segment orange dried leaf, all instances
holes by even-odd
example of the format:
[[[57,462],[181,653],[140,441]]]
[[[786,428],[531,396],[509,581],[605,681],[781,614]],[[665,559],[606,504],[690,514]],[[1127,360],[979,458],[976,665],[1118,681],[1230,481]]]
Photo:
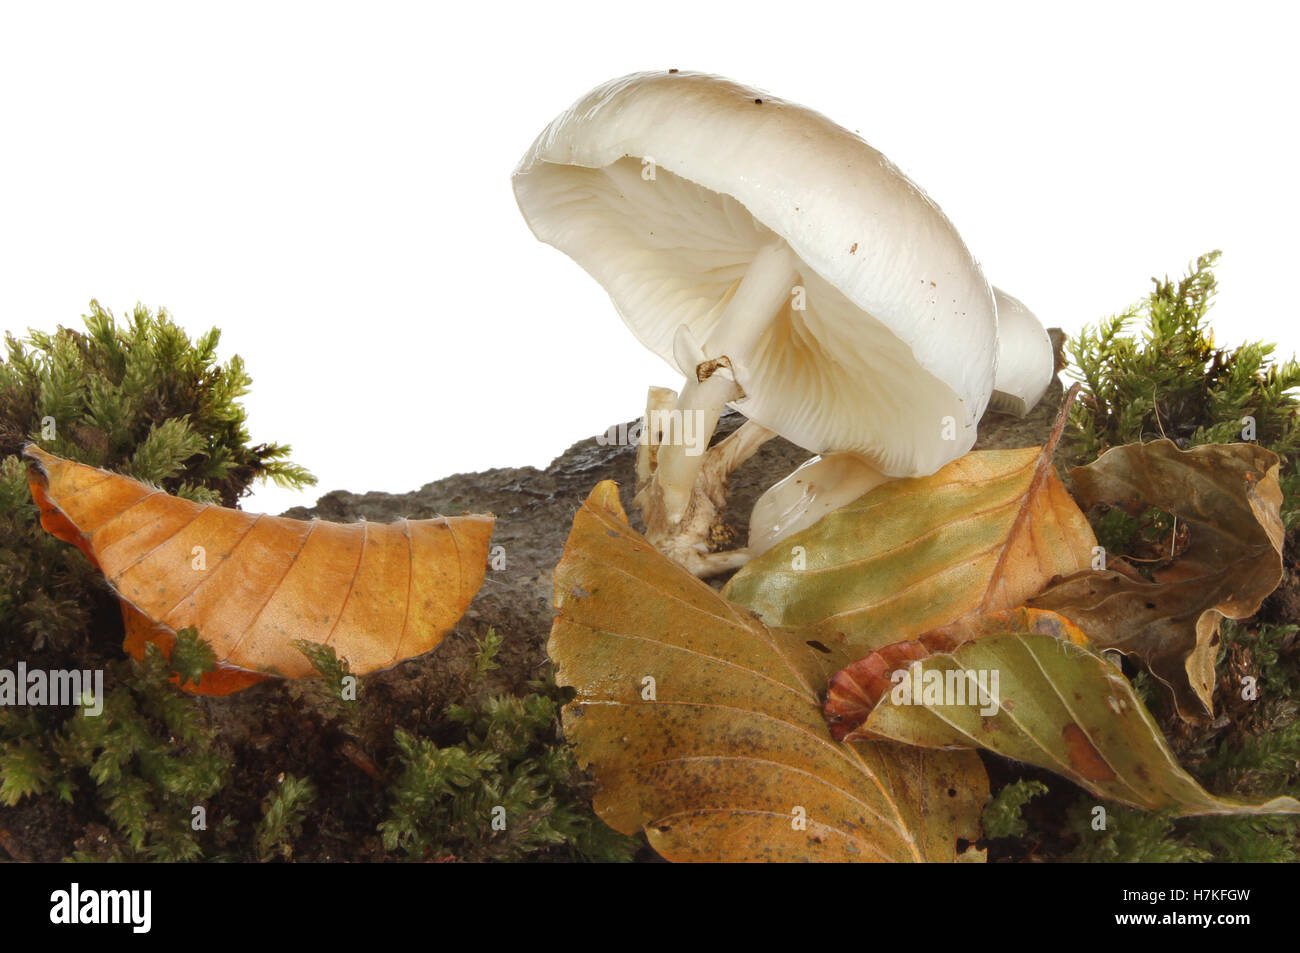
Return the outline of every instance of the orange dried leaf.
[[[140,658],[149,641],[168,652],[177,630],[192,627],[211,645],[223,668],[204,678],[202,690],[222,694],[242,688],[268,674],[296,677],[312,674],[310,663],[292,644],[299,639],[330,645],[360,675],[430,651],[455,625],[482,584],[494,518],[477,516],[346,524],[260,515],[181,499],[126,477],[59,458],[29,446],[29,485],[46,531],[80,548],[103,573],[123,603],[127,651]]]

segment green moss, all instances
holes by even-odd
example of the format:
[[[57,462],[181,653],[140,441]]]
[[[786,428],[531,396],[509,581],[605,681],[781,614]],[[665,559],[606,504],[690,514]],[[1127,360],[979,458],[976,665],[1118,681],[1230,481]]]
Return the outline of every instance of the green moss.
[[[10,806],[16,805],[25,797],[40,794],[52,788],[53,771],[49,754],[33,737],[38,733],[31,724],[10,727],[11,740],[0,745],[0,803]]]
[[[163,309],[154,314],[138,304],[129,318],[121,321],[92,300],[83,332],[61,327],[55,332],[31,331],[25,341],[6,334],[7,355],[0,366],[0,456],[14,456],[29,439],[51,452],[92,465],[110,468],[190,498],[235,505],[257,479],[269,479],[284,486],[299,487],[315,483],[310,473],[288,460],[288,445],[252,444],[241,399],[252,383],[238,355],[221,365],[216,358],[221,333],[214,328],[192,341]]]
[[[285,860],[291,860],[293,856],[293,843],[301,835],[307,811],[317,796],[315,786],[308,780],[287,774],[282,776],[279,785],[265,800],[263,816],[258,825],[255,837],[255,845],[258,858],[265,861],[278,857]]]
[[[1273,345],[1255,342],[1229,349],[1217,346],[1206,322],[1216,288],[1217,252],[1200,257],[1183,279],[1156,281],[1154,289],[1141,303],[1082,332],[1067,348],[1085,389],[1069,420],[1068,443],[1074,464],[1087,464],[1111,446],[1166,436],[1182,447],[1246,439],[1244,418],[1253,418],[1254,439],[1282,457],[1283,521],[1292,528],[1300,521],[1300,476],[1296,475],[1300,433],[1294,389],[1300,385],[1300,364],[1272,361]],[[1221,623],[1216,704],[1222,716],[1206,726],[1187,726],[1176,715],[1167,696],[1141,671],[1133,675],[1134,688],[1156,716],[1183,765],[1212,793],[1251,799],[1296,792],[1300,787],[1300,651],[1294,619],[1278,619],[1279,606],[1296,604],[1281,599],[1260,619]],[[1067,799],[1061,829],[1030,831],[1034,839],[1053,841],[1065,859],[1092,861],[1278,861],[1295,859],[1300,851],[1300,820],[1288,817],[1205,817],[1176,819],[1108,804],[1107,830],[1092,829],[1093,798],[1077,795]],[[1172,520],[1155,509],[1136,517],[1104,508],[1089,514],[1100,543],[1110,551],[1160,558],[1171,544]],[[1252,693],[1244,692],[1242,678],[1254,678]],[[1040,824],[1054,823],[1049,817],[1035,816]],[[1288,575],[1282,588],[1295,585]]]
[[[169,660],[173,669],[177,672],[182,685],[197,685],[202,675],[211,671],[217,664],[215,652],[207,642],[201,639],[194,628],[184,628],[177,632],[170,654]]]
[[[1120,863],[1172,863],[1203,862],[1215,859],[1209,849],[1189,843],[1185,839],[1175,836],[1175,821],[1164,814],[1134,810],[1110,803],[1099,805],[1091,799],[1080,799],[1071,808],[1065,817],[1064,833],[1076,837],[1076,847],[1064,859],[1075,862]],[[1105,809],[1105,828],[1096,830],[1098,816],[1095,812],[1099,806]]]
[[[982,827],[985,837],[992,838],[1021,837],[1028,833],[1028,827],[1021,813],[1023,807],[1030,800],[1045,793],[1049,790],[1046,784],[1036,780],[1020,779],[1001,788],[985,805],[982,816]]]
[[[483,675],[492,669],[500,640],[491,629],[479,644],[464,702],[447,707],[445,717],[460,728],[453,742],[440,744],[399,730],[395,735],[401,767],[389,790],[389,816],[379,825],[386,850],[402,850],[411,860],[443,859],[510,861],[525,860],[535,855],[554,856],[557,850],[573,860],[630,861],[640,844],[615,832],[591,814],[589,781],[577,766],[572,749],[560,739],[558,711],[564,696],[550,679],[533,683],[526,695],[488,694],[478,689]]]
[[[228,758],[194,698],[182,694],[168,681],[174,673],[191,680],[212,667],[214,654],[193,632],[180,632],[170,663],[152,649],[142,665],[121,657],[122,624],[118,605],[99,574],[79,551],[42,531],[26,482],[27,470],[17,455],[28,440],[67,458],[125,473],[192,500],[235,505],[259,478],[294,487],[315,482],[305,470],[288,461],[289,447],[277,444],[252,445],[240,400],[251,382],[239,357],[217,361],[219,333],[214,329],[192,340],[167,314],[138,307],[122,322],[93,301],[82,330],[32,331],[24,341],[6,334],[6,353],[0,361],[0,652],[8,665],[24,659],[30,668],[104,670],[106,695],[103,713],[95,717],[80,709],[6,709],[0,712],[0,802],[10,808],[39,797],[66,801],[69,811],[106,825],[107,835],[72,853],[77,859],[184,860],[203,856],[211,839],[194,812],[221,791],[229,777]]]
[[[1182,843],[1194,846],[1215,862],[1232,863],[1292,862],[1300,858],[1300,820],[1283,816],[1256,816],[1189,818],[1178,825]]]
[[[1084,385],[1083,395],[1072,410],[1068,439],[1075,463],[1087,463],[1112,446],[1167,437],[1182,447],[1251,440],[1276,451],[1285,461],[1282,483],[1286,501],[1283,511],[1288,528],[1300,521],[1296,490],[1300,490],[1300,476],[1295,465],[1300,446],[1300,405],[1293,390],[1300,386],[1300,365],[1292,359],[1277,364],[1272,358],[1275,345],[1252,341],[1230,349],[1217,346],[1207,320],[1218,285],[1213,271],[1219,251],[1201,256],[1181,280],[1153,279],[1154,290],[1139,303],[1084,330],[1067,345],[1073,373]]]
[[[107,690],[100,715],[83,708],[61,720],[55,709],[0,710],[0,769],[4,803],[14,806],[23,798],[50,794],[66,802],[89,801],[110,824],[116,836],[92,859],[189,861],[203,855],[198,830],[193,826],[194,812],[223,787],[227,772],[226,760],[194,704],[168,682],[175,671],[152,645],[143,663],[121,661],[112,666],[113,689]]]

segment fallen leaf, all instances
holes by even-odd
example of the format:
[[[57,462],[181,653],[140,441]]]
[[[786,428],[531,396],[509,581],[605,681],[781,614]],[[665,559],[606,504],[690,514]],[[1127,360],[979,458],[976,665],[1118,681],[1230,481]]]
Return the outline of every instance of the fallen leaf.
[[[139,659],[150,641],[168,653],[177,631],[192,626],[212,647],[222,667],[203,679],[200,691],[221,694],[240,689],[270,674],[291,677],[313,674],[309,661],[292,645],[298,638],[330,645],[360,675],[430,651],[459,619],[483,582],[493,518],[482,516],[344,524],[273,517],[184,500],[123,476],[65,460],[29,445],[29,485],[46,531],[80,548],[103,573],[123,604],[127,651]]]
[[[1010,631],[1048,635],[1086,646],[1088,641],[1082,630],[1058,613],[1022,608],[970,617],[924,634],[917,639],[902,641],[885,646],[851,663],[833,676],[829,684],[823,711],[834,738],[843,739],[862,723],[914,662],[932,655],[950,652],[966,642]]]
[[[1086,571],[1069,577],[1028,601],[1031,606],[1057,611],[1075,621],[1099,648],[1115,648],[1136,658],[1173,692],[1180,715],[1189,722],[1204,721],[1213,711],[1214,670],[1221,618],[1243,619],[1255,613],[1281,580],[1283,531],[1280,515],[1279,460],[1273,452],[1252,444],[1207,445],[1183,452],[1168,439],[1113,448],[1086,467],[1076,468],[1071,475],[1083,508],[1105,503],[1136,515],[1153,506],[1176,516],[1189,531],[1186,550],[1151,582],[1115,571]]]
[[[130,657],[142,662],[146,656],[148,644],[156,645],[164,658],[169,658],[177,635],[173,630],[150,619],[125,600],[119,599],[124,625],[123,649]],[[244,689],[275,676],[218,662],[213,669],[203,674],[199,683],[189,682],[181,683],[178,675],[173,674],[172,681],[187,691],[198,695],[223,696]]]
[[[667,859],[683,861],[833,860],[884,861],[983,859],[979,851],[959,850],[958,839],[977,840],[979,812],[988,792],[987,776],[974,752],[933,752],[886,743],[838,744],[830,736],[821,714],[820,685],[848,658],[839,640],[822,641],[799,631],[767,627],[656,550],[628,525],[613,482],[600,483],[578,512],[555,578],[555,619],[548,647],[560,684],[574,687],[577,695],[562,711],[565,734],[600,782],[594,809],[613,828],[630,835],[643,830],[652,846]]]
[[[968,685],[983,672],[995,706],[985,694],[964,704],[933,703],[923,698],[919,704],[887,693],[852,737],[871,737],[942,749],[982,748],[1015,760],[1030,763],[1067,777],[1094,795],[1151,810],[1168,810],[1182,815],[1300,813],[1300,800],[1281,796],[1258,804],[1209,794],[1178,764],[1153,719],[1120,671],[1088,648],[1048,635],[1010,632],[969,641],[950,653],[929,656],[918,661],[912,679],[964,680]]]
[[[752,610],[771,625],[808,625],[843,634],[861,655],[967,617],[1019,606],[1055,578],[1089,567],[1096,536],[1052,468],[1052,457],[1064,420],[1064,410],[1046,447],[969,453],[928,477],[890,481],[841,508],[747,564],[727,584],[722,595]]]

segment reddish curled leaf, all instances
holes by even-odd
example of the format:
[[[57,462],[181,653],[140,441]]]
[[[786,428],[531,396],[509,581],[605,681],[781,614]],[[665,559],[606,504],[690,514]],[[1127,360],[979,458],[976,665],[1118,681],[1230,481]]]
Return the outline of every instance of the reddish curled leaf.
[[[1021,608],[964,618],[956,623],[926,632],[914,641],[902,641],[891,644],[849,664],[831,678],[823,710],[833,736],[840,741],[861,725],[895,684],[899,672],[908,673],[912,663],[936,654],[950,653],[959,646],[976,639],[1011,632],[1047,635],[1079,645],[1087,645],[1087,638],[1081,630],[1067,619],[1053,612]]]
[[[1182,452],[1168,439],[1113,448],[1087,467],[1076,468],[1071,474],[1082,507],[1106,503],[1136,515],[1153,506],[1176,516],[1187,531],[1187,545],[1171,564],[1156,573],[1154,582],[1110,570],[1075,573],[1028,601],[1033,606],[1060,612],[1079,624],[1097,647],[1118,649],[1138,660],[1172,691],[1180,714],[1187,721],[1204,721],[1213,711],[1212,695],[1220,620],[1225,617],[1239,619],[1252,615],[1281,581],[1283,529],[1280,513],[1279,458],[1270,451],[1252,444],[1206,445]]]
[[[667,859],[685,861],[945,861],[982,859],[982,853],[960,843],[977,839],[979,811],[988,791],[987,776],[974,752],[936,752],[887,743],[836,744],[821,715],[819,692],[828,675],[849,659],[838,639],[818,640],[805,631],[767,627],[659,552],[628,525],[613,482],[599,484],[578,512],[555,576],[556,617],[547,650],[557,666],[557,684],[575,688],[575,699],[562,711],[565,734],[600,785],[594,804],[598,816],[624,834],[644,831],[651,845]]]
[[[330,645],[360,675],[430,651],[454,626],[483,582],[493,519],[487,515],[377,523],[342,524],[259,515],[181,499],[126,477],[69,461],[28,446],[29,485],[46,531],[80,548],[103,573],[123,604],[127,651],[139,658],[150,641],[168,653],[176,632],[192,627],[211,645],[222,668],[203,680],[202,691],[224,695],[269,675],[296,677],[313,674],[309,661],[293,644],[298,639]]]
[[[872,711],[894,683],[892,674],[896,671],[905,671],[912,662],[928,657],[931,653],[921,640],[892,643],[852,663],[831,677],[823,711],[832,735],[836,740],[842,740],[867,719]]]

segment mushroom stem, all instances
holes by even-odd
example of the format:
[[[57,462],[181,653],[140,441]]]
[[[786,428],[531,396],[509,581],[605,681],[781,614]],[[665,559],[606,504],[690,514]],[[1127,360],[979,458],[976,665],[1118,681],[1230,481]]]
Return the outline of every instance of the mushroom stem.
[[[855,500],[890,479],[859,455],[851,453],[835,453],[811,458],[790,474],[764,492],[756,502],[751,512],[747,549],[755,558],[788,537],[810,526],[827,514]]]
[[[695,484],[719,418],[727,402],[737,398],[742,393],[734,380],[723,369],[716,369],[703,381],[688,379],[673,409],[681,425],[677,436],[659,450],[656,480],[662,491],[666,515],[670,521],[677,522],[683,518],[693,495]]]
[[[704,350],[713,358],[729,356],[734,367],[743,362],[743,356],[750,354],[763,333],[770,325],[772,320],[789,301],[793,288],[799,281],[797,266],[799,261],[785,240],[778,239],[758,249],[718,321],[708,334]]]
[[[641,510],[647,537],[656,548],[697,576],[703,578],[738,568],[750,558],[747,550],[711,551],[711,543],[716,542],[721,513],[725,507],[729,475],[776,434],[751,420],[706,452],[685,512],[681,519],[669,519],[665,508],[662,487],[657,479],[657,459],[662,449],[656,442],[664,436],[654,424],[653,413],[671,408],[676,394],[663,388],[650,388],[645,427],[649,439],[639,448],[637,466],[637,494],[634,502]]]
[[[685,439],[665,446],[658,456],[658,477],[668,517],[679,521],[686,511],[709,442],[725,404],[744,398],[744,365],[765,330],[790,300],[791,291],[798,281],[797,258],[784,240],[778,239],[758,250],[701,349],[680,335],[677,344],[679,364],[693,365],[677,403],[685,433],[689,428],[698,438],[688,444]]]
[[[763,445],[776,436],[774,432],[753,421],[747,419],[740,427],[711,450],[706,462],[707,466],[714,467],[723,478],[729,477],[732,472],[756,453]]]
[[[663,437],[658,422],[671,418],[671,414],[676,404],[678,393],[668,388],[652,386],[648,391],[646,409],[642,422],[642,437],[638,444],[636,467],[636,487],[639,494],[649,484],[657,466],[658,449]]]
[[[698,577],[705,578],[742,567],[751,556],[747,549],[712,552],[710,544],[715,541],[726,502],[730,474],[777,434],[748,419],[741,427],[708,451],[700,470],[685,516],[658,539],[653,535],[648,536],[659,550],[680,563]]]

